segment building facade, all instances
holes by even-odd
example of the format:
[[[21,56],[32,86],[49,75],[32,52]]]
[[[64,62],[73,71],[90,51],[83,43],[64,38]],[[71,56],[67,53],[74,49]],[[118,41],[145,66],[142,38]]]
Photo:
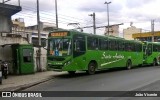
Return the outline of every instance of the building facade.
[[[12,49],[10,45],[14,44],[33,44],[34,48],[34,53],[33,57],[34,61],[34,70],[35,72],[39,69],[36,68],[40,68],[41,70],[41,71],[46,70],[47,62],[47,51],[43,48],[41,48],[41,61],[39,61],[39,57],[37,53],[39,49],[38,42],[38,36],[37,25],[26,27],[23,19],[19,18],[12,21],[12,32],[8,33],[4,33],[2,32],[0,36],[0,60],[11,61],[13,61]],[[40,25],[41,29],[41,34],[42,46],[44,46],[46,45],[46,41],[43,40],[46,40],[50,31],[54,31],[53,30],[55,27],[55,25],[51,23],[43,23],[42,21]],[[9,73],[13,74],[13,65],[12,62],[9,66]],[[4,47],[2,46],[7,44],[11,44],[9,45]],[[41,68],[40,67],[39,62],[41,62]]]
[[[132,38],[132,34],[137,33],[141,33],[142,31],[142,29],[141,28],[137,28],[134,26],[130,26],[132,27],[128,27],[128,28],[123,30],[123,38],[124,38],[128,40],[134,40],[134,38]]]
[[[153,39],[155,43],[156,42],[160,42],[160,31],[155,31],[154,33],[150,32],[138,33],[132,34],[132,38],[136,40],[145,41],[150,41],[150,43]]]
[[[31,26],[25,27],[25,34],[26,34],[30,35],[28,37],[28,42],[32,44],[33,44],[34,48],[34,59],[35,63],[34,61],[35,65],[34,63],[35,67],[35,70],[46,70],[47,62],[47,51],[43,48],[41,48],[41,62],[40,60],[41,64],[41,66],[40,68],[39,61],[39,57],[37,53],[39,50],[39,45],[38,30],[38,26],[36,25]],[[40,22],[40,31],[41,35],[40,33],[41,37],[40,35],[41,39],[41,45],[42,47],[46,47],[46,40],[48,37],[49,32],[54,30],[55,28],[56,30],[56,25],[52,23],[42,22]]]
[[[41,38],[41,42],[42,46],[46,46],[46,41],[45,41],[48,37],[49,32],[54,30],[55,28],[56,30],[56,25],[54,23],[40,22],[40,28]],[[31,43],[36,47],[37,47],[39,43],[38,40],[38,30],[37,25],[35,25],[31,26],[25,27],[25,34],[29,34],[28,40],[30,44]]]
[[[109,27],[109,35],[110,35],[114,36],[119,37],[119,25],[113,25]],[[108,35],[108,27],[106,27],[105,30],[104,35]]]

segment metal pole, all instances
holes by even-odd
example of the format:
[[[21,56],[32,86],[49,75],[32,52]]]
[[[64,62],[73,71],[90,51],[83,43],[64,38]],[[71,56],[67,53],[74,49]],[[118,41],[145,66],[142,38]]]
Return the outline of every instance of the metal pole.
[[[151,20],[151,24],[152,36],[152,42],[154,42],[154,20]]]
[[[41,40],[40,27],[40,21],[39,8],[39,0],[37,0],[37,20],[38,32],[38,36],[39,50],[38,54],[39,58],[39,67],[38,71],[41,71]]]
[[[109,8],[107,3],[107,9],[108,21],[108,36],[109,34]]]
[[[18,0],[19,5],[20,7],[20,0]]]
[[[108,22],[108,36],[109,34],[109,9],[108,5],[112,2],[106,2],[103,4],[107,4],[107,10]]]
[[[93,13],[93,28],[94,34],[96,34],[96,30],[95,17],[95,13]]]
[[[57,5],[57,0],[55,0],[55,6],[56,18],[56,27],[58,30],[58,18]]]
[[[96,30],[95,19],[95,13],[88,15],[93,17],[93,33],[96,34]]]

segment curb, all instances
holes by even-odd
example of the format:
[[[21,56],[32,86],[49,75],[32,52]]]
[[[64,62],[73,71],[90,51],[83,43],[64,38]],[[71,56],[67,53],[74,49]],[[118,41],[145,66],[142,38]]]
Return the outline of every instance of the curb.
[[[46,79],[43,79],[39,81],[32,83],[21,85],[13,87],[3,88],[5,89],[0,89],[0,91],[21,91],[27,88],[29,88],[36,85],[46,82],[52,79],[54,79],[54,77],[50,77]]]
[[[15,88],[12,90],[10,91],[21,91],[27,88],[33,87],[34,86],[48,81],[52,79],[53,79],[53,77],[49,77],[51,78],[44,79],[40,81],[32,83],[19,86],[17,87],[19,88]]]

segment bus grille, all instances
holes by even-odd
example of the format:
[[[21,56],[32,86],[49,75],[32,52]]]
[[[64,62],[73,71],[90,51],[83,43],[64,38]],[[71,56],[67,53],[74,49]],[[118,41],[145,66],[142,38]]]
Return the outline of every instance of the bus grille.
[[[55,61],[64,61],[66,59],[62,58],[48,58],[48,60]]]

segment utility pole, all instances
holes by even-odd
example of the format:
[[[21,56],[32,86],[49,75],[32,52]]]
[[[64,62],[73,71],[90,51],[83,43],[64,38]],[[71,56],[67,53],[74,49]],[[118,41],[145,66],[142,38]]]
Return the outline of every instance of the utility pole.
[[[95,13],[91,14],[88,16],[93,16],[93,33],[96,34],[96,30],[95,17]]]
[[[107,10],[108,22],[108,36],[109,34],[109,9],[108,5],[112,2],[106,2],[103,4],[107,4]]]
[[[18,0],[18,4],[20,7],[20,0]]]
[[[39,8],[39,0],[37,0],[37,19],[38,33],[38,40],[39,46],[38,55],[37,55],[39,58],[39,66],[38,71],[41,71],[41,39],[40,26],[40,21]]]
[[[152,42],[154,42],[154,20],[151,20],[151,25],[152,37]]]
[[[55,0],[55,6],[56,18],[56,27],[58,30],[58,17],[57,4],[57,0]]]

